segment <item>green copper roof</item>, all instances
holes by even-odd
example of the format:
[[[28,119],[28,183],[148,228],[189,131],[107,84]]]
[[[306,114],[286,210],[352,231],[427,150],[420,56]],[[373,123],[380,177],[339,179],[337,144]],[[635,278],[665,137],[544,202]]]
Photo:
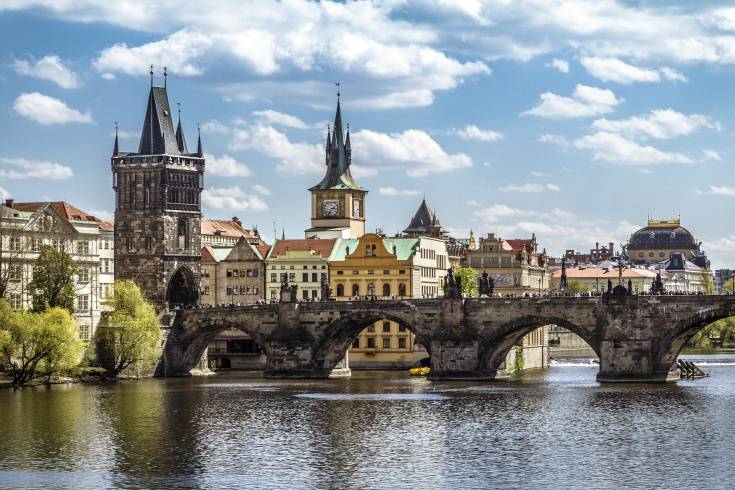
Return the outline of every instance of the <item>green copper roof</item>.
[[[409,260],[414,254],[418,246],[419,238],[384,238],[383,242],[387,250],[392,254],[395,245],[397,260]],[[329,258],[329,261],[344,261],[347,255],[347,248],[349,247],[350,253],[354,252],[359,243],[359,239],[339,239]]]
[[[232,250],[232,247],[213,247],[213,253],[215,258],[218,262],[224,260],[225,260]]]

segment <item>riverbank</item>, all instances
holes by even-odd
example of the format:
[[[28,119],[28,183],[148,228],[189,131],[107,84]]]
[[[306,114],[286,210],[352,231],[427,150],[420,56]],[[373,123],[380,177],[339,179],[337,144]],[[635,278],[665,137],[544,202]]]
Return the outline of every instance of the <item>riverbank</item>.
[[[58,376],[49,380],[45,379],[37,379],[17,388],[58,385],[75,384],[104,384],[113,383],[119,381],[125,381],[146,379],[143,377],[125,376],[111,377],[107,376],[105,370],[101,368],[85,368],[78,374],[67,376]],[[0,376],[0,389],[7,388],[14,388],[12,381],[12,377],[6,377]]]

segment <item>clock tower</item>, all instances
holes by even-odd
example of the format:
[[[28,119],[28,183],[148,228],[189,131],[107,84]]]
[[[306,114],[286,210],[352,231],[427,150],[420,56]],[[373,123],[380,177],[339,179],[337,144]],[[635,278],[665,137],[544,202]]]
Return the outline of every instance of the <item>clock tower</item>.
[[[325,158],[326,173],[321,182],[309,189],[311,196],[311,228],[305,231],[306,238],[357,238],[365,234],[365,199],[367,191],[357,184],[350,172],[351,160],[351,151],[349,125],[346,134],[343,131],[340,102],[338,92],[337,106],[334,124],[331,135],[329,129],[327,134]]]

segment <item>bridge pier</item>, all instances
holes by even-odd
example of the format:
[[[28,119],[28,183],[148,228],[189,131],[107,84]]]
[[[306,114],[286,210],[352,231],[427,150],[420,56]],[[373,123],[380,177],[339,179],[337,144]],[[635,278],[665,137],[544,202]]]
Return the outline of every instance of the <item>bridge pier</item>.
[[[597,375],[597,381],[612,383],[648,383],[653,382],[657,383],[672,382],[679,379],[677,372],[670,367],[658,365],[655,354],[659,346],[650,339],[642,340],[602,340],[599,345],[600,361],[600,369]]]
[[[449,339],[433,340],[431,344],[431,371],[428,378],[434,380],[492,380],[496,378],[497,371],[484,371],[480,369],[479,354],[479,344],[476,339],[450,338]]]

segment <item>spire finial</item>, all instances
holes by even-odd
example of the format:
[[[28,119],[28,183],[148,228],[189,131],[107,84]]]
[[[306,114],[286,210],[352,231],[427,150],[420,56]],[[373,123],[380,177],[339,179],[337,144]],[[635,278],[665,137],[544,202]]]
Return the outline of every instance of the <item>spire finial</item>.
[[[201,131],[199,122],[197,122],[198,141],[197,144],[197,151],[196,155],[201,158],[203,157],[203,149],[201,139]]]
[[[179,102],[177,102],[177,106],[179,122],[181,119],[181,103]]]
[[[151,87],[153,87],[153,79],[154,73],[153,68],[153,64],[151,64],[149,73],[150,75],[150,79]]]
[[[338,103],[340,100],[340,94],[341,96],[340,89],[340,83],[338,80],[335,84],[337,88],[337,97]]]
[[[163,69],[164,83],[164,88],[166,88],[167,84],[167,68],[165,65]]]
[[[346,129],[347,127],[347,132],[349,133],[350,128],[350,124],[348,123],[347,122]]]
[[[113,152],[113,156],[117,156],[119,153],[118,132],[118,123],[119,122],[115,121],[115,138]]]

